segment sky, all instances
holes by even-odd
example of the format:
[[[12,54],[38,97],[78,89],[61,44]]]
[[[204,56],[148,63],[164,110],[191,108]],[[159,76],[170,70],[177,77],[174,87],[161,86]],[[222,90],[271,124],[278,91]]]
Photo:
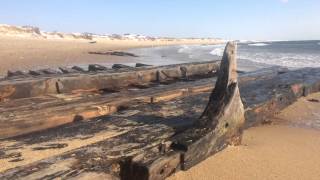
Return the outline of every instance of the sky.
[[[0,0],[0,24],[19,25],[30,25],[39,27],[46,31],[79,32],[89,32],[103,34],[116,34],[133,33],[153,36],[172,37],[214,37],[228,39],[253,40],[303,40],[320,39],[320,0]]]

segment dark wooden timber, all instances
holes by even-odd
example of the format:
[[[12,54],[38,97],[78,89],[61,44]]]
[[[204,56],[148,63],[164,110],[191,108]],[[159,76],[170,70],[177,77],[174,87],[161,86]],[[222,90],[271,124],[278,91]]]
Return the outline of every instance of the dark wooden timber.
[[[133,67],[121,64],[113,64],[112,69],[121,69],[125,68],[129,69],[133,68]]]
[[[81,67],[77,66],[73,66],[72,69],[79,72],[86,72],[86,70],[85,70]]]
[[[217,71],[219,67],[219,62],[202,62],[200,63],[192,63],[154,67],[143,67],[135,69],[128,69],[113,71],[103,71],[87,73],[80,67],[75,67],[71,68],[84,73],[78,74],[69,74],[47,75],[41,71],[30,71],[36,77],[19,79],[7,80],[0,81],[0,101],[3,100],[25,98],[50,94],[71,93],[82,91],[95,91],[107,89],[112,90],[116,90],[127,87],[131,85],[140,85],[149,84],[155,81],[159,81],[163,82],[184,77],[186,73],[181,71],[182,66],[189,76],[197,76],[214,75],[213,72]],[[92,70],[97,71],[102,69],[95,66]]]
[[[56,74],[60,74],[62,73],[54,69],[49,68],[47,69],[39,70],[41,71],[45,74],[52,75]]]
[[[104,71],[108,70],[108,68],[104,66],[97,64],[91,64],[88,66],[88,70],[91,72]]]
[[[102,55],[106,55],[119,56],[134,57],[140,57],[136,55],[135,54],[126,52],[118,51],[108,51],[106,52],[89,52],[89,54]]]
[[[227,91],[220,91],[224,86],[218,88],[210,95],[215,79],[211,78],[191,79],[187,72],[183,81],[172,81],[174,73],[168,71],[166,78],[171,80],[171,84],[144,84],[140,86],[131,86],[118,92],[104,94],[99,93],[55,94],[0,102],[0,120],[3,127],[0,132],[10,131],[10,126],[14,124],[15,132],[22,131],[43,126],[38,130],[56,126],[58,122],[64,122],[59,127],[16,137],[0,140],[0,164],[6,164],[0,167],[0,179],[52,179],[56,178],[73,179],[163,179],[175,172],[187,169],[205,158],[209,155],[221,150],[229,144],[238,144],[241,139],[241,116],[233,118],[225,118],[229,113],[217,114],[222,109],[235,114],[242,110],[241,106],[231,106],[240,102],[235,86],[239,82],[241,98],[244,105],[245,126],[248,127],[266,122],[272,116],[296,101],[299,97],[320,91],[320,68],[307,68],[296,70],[290,70],[279,67],[241,74],[238,82],[232,74],[227,76],[222,70],[220,76],[219,84],[227,84]],[[116,107],[117,111],[107,116],[102,116],[111,107]],[[65,117],[75,123],[65,124]],[[229,100],[234,103],[223,106]],[[226,64],[222,65],[222,69],[226,69]],[[82,117],[91,118],[87,121]],[[227,79],[231,81],[222,81]]]
[[[31,70],[30,69],[29,74],[33,76],[38,76],[45,75],[45,73],[43,71],[39,70]]]
[[[235,43],[228,43],[223,56],[217,81],[214,90],[210,96],[208,104],[203,113],[195,125],[195,127],[180,134],[176,137],[174,139],[173,149],[184,151],[182,154],[183,161],[181,163],[182,169],[185,170],[190,168],[208,157],[224,148],[229,144],[238,145],[241,143],[242,130],[244,125],[245,118],[244,117],[244,108],[240,96],[238,85],[237,66],[236,54],[237,49]]]
[[[111,114],[122,108],[123,106],[127,106],[141,102],[146,103],[155,103],[163,101],[168,101],[178,97],[188,96],[192,94],[211,91],[212,87],[211,83],[215,81],[214,79],[203,79],[203,80],[184,82],[178,82],[167,85],[158,85],[154,87],[139,89],[134,87],[118,93],[98,94],[83,94],[71,95],[64,94],[21,99],[0,103],[0,124],[4,124],[0,128],[0,139],[55,127],[76,121],[86,120],[92,118]]]
[[[152,66],[150,65],[149,65],[141,63],[136,63],[135,67],[141,67]]]
[[[8,170],[0,172],[0,179],[44,179],[61,178],[68,179],[86,177],[97,178],[95,177],[120,179],[122,175],[126,176],[124,169],[129,161],[133,160],[141,165],[141,169],[149,168],[151,172],[161,172],[168,175],[181,169],[179,154],[185,152],[173,150],[171,145],[174,141],[175,137],[187,129],[192,127],[205,108],[208,101],[209,93],[205,92],[198,94],[151,104],[137,104],[106,117],[101,117],[87,121],[73,123],[57,128],[0,141],[0,161],[10,165]],[[320,91],[320,68],[307,68],[291,71],[284,70],[279,68],[262,70],[264,73],[255,72],[246,74],[245,78],[241,77],[239,82],[241,94],[245,109],[246,127],[260,123],[276,114],[283,108],[294,102],[299,97]],[[177,165],[177,169],[167,168],[161,169],[165,163],[172,167]],[[70,149],[75,140],[80,145]],[[45,150],[36,149],[46,149],[43,157],[37,157]],[[207,81],[211,88],[214,81]],[[54,147],[52,154],[48,147]],[[94,137],[98,140],[93,141]],[[58,149],[55,147],[63,147]]]
[[[127,90],[114,93],[101,94],[97,93],[63,94],[42,96],[30,98],[19,99],[0,103],[0,123],[3,124],[0,128],[0,137],[3,138],[45,129],[50,128],[80,120],[85,120],[99,116],[109,115],[124,107],[142,102],[147,103],[157,103],[163,101],[169,101],[175,98],[183,97],[211,91],[213,87],[212,84],[216,79],[209,78],[207,79],[201,79],[190,81],[181,81],[166,85],[156,84],[152,86],[131,87]],[[263,102],[272,104],[272,95],[266,96],[269,92],[278,90],[281,85],[276,85],[289,80],[281,80],[288,74],[300,74],[304,71],[290,72],[282,68],[268,68],[257,72],[253,72],[242,75],[239,80],[241,86],[242,98],[249,109],[253,110],[255,105],[260,103],[252,100],[259,100],[259,96],[264,97]],[[311,84],[316,84],[319,79],[314,72],[314,76],[304,75],[303,79],[297,78],[292,83],[287,85],[288,87],[293,86],[297,83],[302,82],[308,82],[312,80]],[[257,91],[261,91],[262,87],[267,89],[260,95]],[[248,111],[246,114],[254,115],[253,111]],[[290,89],[282,90],[288,94]],[[302,84],[299,88],[305,88]],[[288,72],[284,74],[281,72]]]
[[[23,71],[8,71],[7,74],[7,78],[9,79],[20,78],[24,78],[29,77],[31,76],[27,73]]]
[[[69,74],[74,73],[78,73],[80,72],[76,70],[71,68],[65,67],[59,67],[59,68],[62,73]]]

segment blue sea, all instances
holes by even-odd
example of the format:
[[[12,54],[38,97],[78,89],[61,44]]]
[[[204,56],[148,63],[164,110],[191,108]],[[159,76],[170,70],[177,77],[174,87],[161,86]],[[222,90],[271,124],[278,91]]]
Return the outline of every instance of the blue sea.
[[[238,64],[239,70],[247,71],[251,71],[273,66],[282,66],[295,69],[295,68],[312,67],[320,67],[320,41],[280,41],[276,42],[238,42]],[[134,53],[141,56],[134,61],[155,65],[174,64],[179,63],[205,61],[216,60],[220,60],[224,50],[225,44],[220,45],[186,45],[172,46],[148,48],[134,49],[130,50],[130,52]]]

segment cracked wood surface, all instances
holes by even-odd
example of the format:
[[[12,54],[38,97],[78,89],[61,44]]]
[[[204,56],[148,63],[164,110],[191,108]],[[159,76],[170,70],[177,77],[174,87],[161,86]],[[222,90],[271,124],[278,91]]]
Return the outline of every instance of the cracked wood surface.
[[[201,114],[208,100],[209,94],[208,92],[186,97],[173,99],[167,102],[161,102],[153,104],[137,104],[108,117],[103,117],[95,119],[91,121],[74,123],[65,126],[36,133],[25,136],[2,140],[1,141],[0,159],[1,163],[6,165],[2,167],[0,178],[5,179],[16,178],[21,179],[34,173],[41,174],[43,165],[50,162],[51,166],[56,163],[64,160],[65,154],[71,153],[71,157],[75,158],[86,166],[91,163],[79,158],[87,155],[86,153],[93,153],[90,157],[105,160],[100,163],[91,165],[97,168],[77,170],[72,174],[70,169],[75,169],[71,166],[67,166],[68,170],[60,170],[55,176],[65,173],[70,173],[69,177],[76,177],[84,174],[97,173],[100,177],[111,176],[119,178],[120,171],[110,171],[118,168],[120,162],[128,157],[120,154],[120,158],[115,161],[115,165],[106,161],[114,159],[107,155],[103,155],[99,149],[92,146],[98,144],[96,147],[104,148],[102,147],[110,148],[115,138],[127,140],[118,143],[124,148],[127,144],[135,142],[134,139],[126,138],[131,131],[137,127],[146,125],[151,128],[138,135],[151,136],[154,130],[161,127],[160,129],[163,133],[167,132],[174,133],[178,133],[191,126]],[[240,91],[245,108],[246,126],[251,126],[263,122],[285,107],[294,102],[297,98],[320,90],[320,68],[307,68],[273,75],[265,75],[260,78],[255,78],[255,81],[240,81]],[[159,145],[168,140],[168,138],[161,137],[157,145],[150,149],[158,149]],[[96,170],[102,167],[110,167],[103,172]],[[78,141],[79,146],[73,147],[72,142]],[[87,147],[86,151],[78,150]],[[128,148],[127,153],[134,149]],[[45,149],[49,147],[53,147],[53,149]],[[52,155],[52,151],[58,152]],[[45,156],[38,156],[43,153]],[[43,150],[35,150],[39,148]],[[66,142],[68,146],[64,145]]]
[[[213,83],[213,79],[204,79],[165,86],[158,89],[154,88],[152,97],[145,95],[151,89],[139,90],[138,94],[143,92],[144,98],[148,97],[147,103],[143,101],[127,104],[126,108],[122,108],[110,116],[103,116],[95,118],[90,121],[79,121],[59,127],[23,136],[0,140],[0,163],[5,166],[0,167],[0,179],[52,179],[56,178],[77,179],[92,177],[104,179],[134,178],[149,179],[161,179],[181,169],[187,169],[201,160],[205,155],[197,157],[192,153],[188,156],[180,155],[187,152],[183,146],[176,146],[180,135],[193,128],[209,99],[209,94],[206,86]],[[305,96],[311,93],[320,91],[320,68],[307,68],[290,71],[279,68],[272,68],[257,72],[245,74],[239,78],[239,85],[241,97],[244,106],[246,122],[246,127],[266,122],[269,118],[297,100],[300,96]],[[39,97],[31,98],[35,106],[30,108],[35,111],[42,106],[49,109],[60,103],[62,110],[66,101],[73,102],[76,106],[78,102],[88,103],[87,100],[91,98],[95,99],[91,103],[104,96],[102,94],[90,94],[73,95],[45,96],[44,100]],[[212,140],[212,136],[205,131],[199,130],[193,138],[197,144],[192,146],[184,144],[191,152],[198,152],[196,147],[206,145],[208,141]],[[25,105],[25,98],[15,102],[20,103],[20,107],[15,107],[12,101],[4,102],[1,107],[2,114],[6,112],[6,107],[18,112],[29,111],[30,107]],[[208,154],[214,153],[222,149],[229,143],[238,142],[238,138],[225,141],[232,136],[223,133],[215,142],[219,148],[212,150]],[[176,92],[172,87],[196,87],[198,83],[207,90],[194,90],[198,93],[185,94]],[[129,166],[134,161],[141,173],[128,177],[128,170],[133,166]],[[135,93],[131,92],[122,94],[122,99]],[[107,96],[119,99],[119,94],[115,93]],[[207,137],[204,141],[199,141],[199,137]],[[203,124],[215,125],[211,122]],[[8,113],[8,117],[14,117]]]
[[[219,62],[215,61],[216,62],[206,62],[190,63],[153,67],[142,67],[131,69],[124,69],[114,70],[104,69],[97,65],[91,65],[91,69],[100,69],[104,71],[97,71],[80,73],[54,74],[40,74],[34,77],[26,77],[15,79],[8,79],[0,80],[0,101],[4,101],[10,99],[15,99],[32,97],[50,94],[71,93],[105,90],[116,90],[127,87],[131,85],[138,85],[149,84],[155,81],[165,82],[177,79],[195,76],[211,76],[219,69]]]
[[[141,102],[148,103],[155,103],[161,101],[167,101],[179,97],[211,91],[213,87],[212,85],[215,81],[215,78],[202,79],[196,78],[185,81],[174,81],[170,83],[163,84],[155,83],[152,85],[134,86],[120,92],[94,93],[62,94],[51,95],[20,99],[0,103],[0,122],[4,125],[0,127],[0,139],[4,138],[55,127],[76,121],[85,120],[99,116],[109,115],[124,107]],[[282,68],[270,68],[259,71],[243,74],[240,78],[240,84],[244,84],[256,80],[262,80],[276,76],[277,76],[280,71],[282,73],[288,71]]]

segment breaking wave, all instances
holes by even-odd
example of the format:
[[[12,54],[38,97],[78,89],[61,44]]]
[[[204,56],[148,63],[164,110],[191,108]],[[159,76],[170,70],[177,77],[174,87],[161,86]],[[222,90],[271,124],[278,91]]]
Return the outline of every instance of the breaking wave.
[[[224,46],[220,46],[222,47],[218,47],[214,49],[209,53],[212,55],[222,57],[224,52]]]
[[[254,62],[262,63],[272,65],[276,65],[295,68],[310,67],[320,67],[320,55],[312,54],[308,55],[304,54],[286,53],[252,53],[240,52],[238,56],[239,59],[243,59],[250,60]]]
[[[190,51],[190,46],[184,45],[182,45],[181,48],[178,49],[178,53],[186,53]]]
[[[248,46],[268,46],[270,44],[262,43],[256,43],[252,44],[248,44]]]

